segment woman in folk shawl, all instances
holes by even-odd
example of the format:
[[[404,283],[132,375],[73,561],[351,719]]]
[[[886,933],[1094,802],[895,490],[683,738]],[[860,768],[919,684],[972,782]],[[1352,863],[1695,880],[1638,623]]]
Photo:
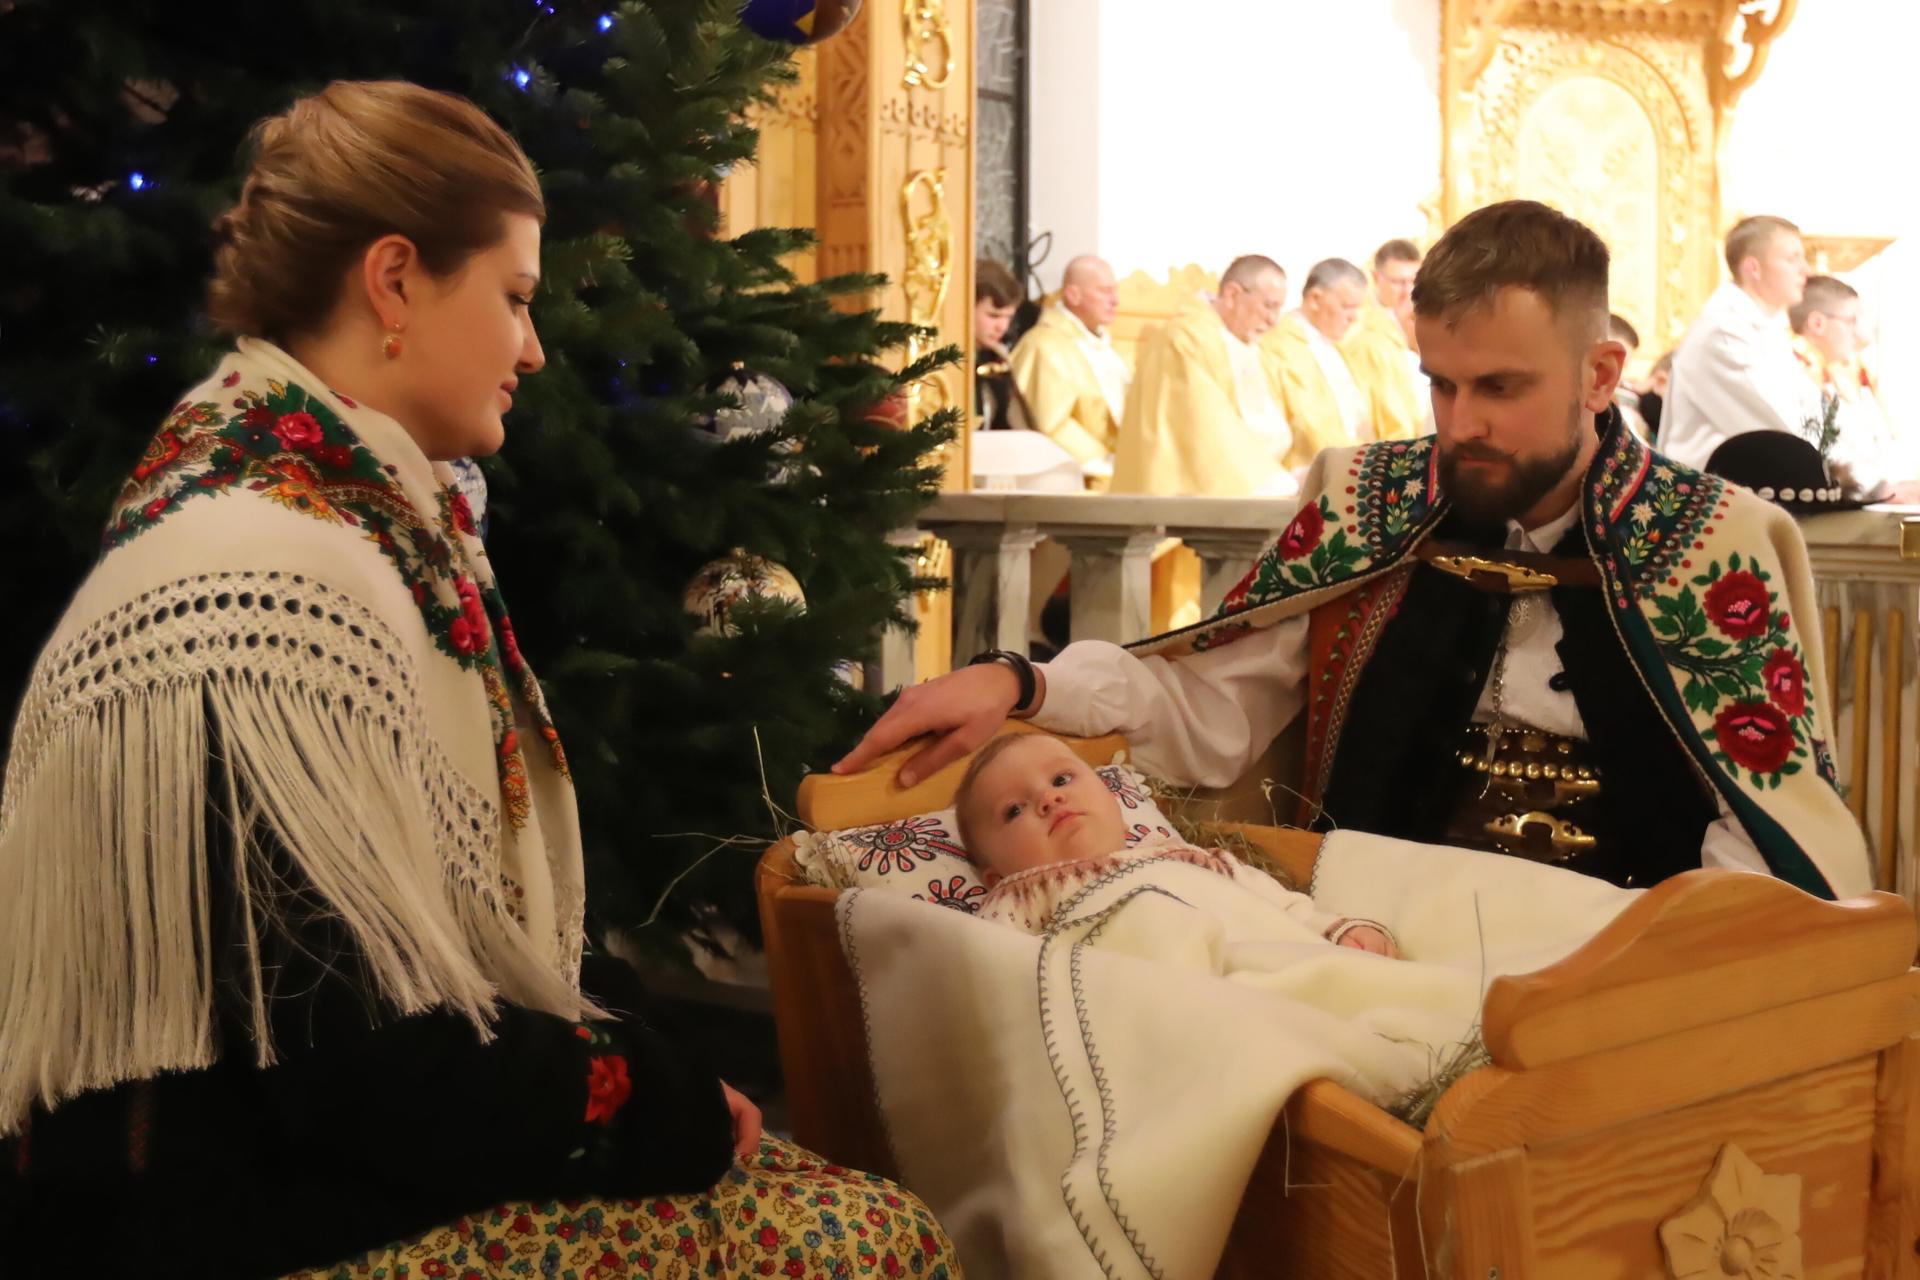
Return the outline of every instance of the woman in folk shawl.
[[[527,310],[538,279],[542,196],[528,161],[504,132],[467,101],[400,83],[337,83],[260,126],[241,201],[224,218],[210,313],[238,344],[167,416],[109,518],[104,551],[41,656],[15,726],[0,804],[0,1202],[8,1275],[39,1274],[105,1247],[150,1275],[271,1276],[305,1267],[330,1275],[563,1273],[735,1275],[773,1271],[951,1274],[947,1241],[919,1203],[877,1178],[822,1166],[759,1133],[758,1111],[639,1022],[637,982],[616,962],[582,961],[582,856],[565,755],[446,460],[497,450],[516,384],[545,362]]]

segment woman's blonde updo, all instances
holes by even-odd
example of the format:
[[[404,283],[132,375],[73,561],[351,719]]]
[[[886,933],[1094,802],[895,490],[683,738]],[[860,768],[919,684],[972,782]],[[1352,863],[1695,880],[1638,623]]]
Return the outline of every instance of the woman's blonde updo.
[[[253,161],[237,204],[214,223],[219,242],[208,300],[209,317],[222,333],[279,340],[311,332],[328,320],[350,264],[372,243],[387,234],[403,234],[418,248],[424,268],[436,276],[452,275],[475,253],[500,242],[506,214],[525,214],[544,221],[544,204],[533,168],[513,138],[469,100],[402,81],[336,82],[256,125],[251,135]]]

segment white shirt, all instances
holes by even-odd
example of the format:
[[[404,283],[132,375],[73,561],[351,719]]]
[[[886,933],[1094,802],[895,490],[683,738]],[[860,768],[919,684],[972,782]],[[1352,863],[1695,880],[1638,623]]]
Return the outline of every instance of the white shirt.
[[[1073,333],[1076,347],[1086,359],[1116,424],[1123,420],[1125,399],[1131,375],[1125,360],[1113,347],[1107,331],[1094,332],[1063,305],[1055,305]],[[1105,474],[1111,475],[1110,461]]]
[[[1292,445],[1292,431],[1284,412],[1274,397],[1263,357],[1257,345],[1241,340],[1228,329],[1222,320],[1218,326],[1233,375],[1235,402],[1248,429],[1264,442],[1275,462],[1282,465],[1252,496],[1292,496],[1298,492],[1298,481],[1284,467],[1284,460]]]
[[[1350,438],[1362,442],[1375,440],[1368,402],[1339,348],[1302,314],[1300,320],[1312,355],[1327,380]]]
[[[1128,739],[1136,767],[1181,785],[1224,787],[1240,777],[1301,710],[1308,671],[1308,616],[1303,614],[1254,632],[1220,648],[1173,659],[1136,656],[1109,641],[1075,641],[1044,667],[1046,700],[1033,718],[1036,724],[1059,733],[1087,736],[1118,732]],[[1516,635],[1510,610],[1503,682],[1502,719],[1585,740],[1587,732],[1571,692],[1552,688],[1550,680],[1563,668],[1555,647],[1565,632],[1549,595],[1542,597],[1535,620]],[[1701,864],[1767,872],[1765,860],[1715,791],[1719,817],[1704,833]],[[1531,532],[1509,521],[1506,548],[1549,552],[1578,517],[1578,507]],[[1473,720],[1492,720],[1490,679],[1482,687]]]
[[[1820,414],[1819,394],[1795,357],[1784,314],[1768,315],[1755,300],[1730,281],[1717,289],[1675,353],[1669,389],[1663,409],[1658,449],[1669,457],[1688,466],[1703,468],[1719,444],[1736,435],[1759,430],[1781,430],[1801,435],[1805,421]]]

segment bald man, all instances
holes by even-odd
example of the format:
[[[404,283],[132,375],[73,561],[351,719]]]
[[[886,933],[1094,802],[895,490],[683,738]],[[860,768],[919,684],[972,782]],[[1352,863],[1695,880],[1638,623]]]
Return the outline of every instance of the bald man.
[[[1357,322],[1367,298],[1367,279],[1357,266],[1343,259],[1333,258],[1316,263],[1307,277],[1299,310],[1286,315],[1262,340],[1274,394],[1293,429],[1293,445],[1286,461],[1288,468],[1301,471],[1323,449],[1374,441],[1373,404],[1338,346]]]
[[[1049,306],[1015,348],[1010,359],[1012,380],[1028,406],[1031,425],[1049,436],[1080,462],[1091,486],[1100,487],[1109,476],[1132,371],[1114,348],[1107,330],[1118,309],[1117,283],[1110,265],[1093,255],[1080,255],[1067,264],[1059,297]]]
[[[1285,273],[1272,259],[1250,254],[1229,264],[1216,297],[1176,316],[1142,342],[1115,461],[1114,491],[1170,495],[1223,496],[1288,496],[1299,487],[1285,464],[1294,441],[1286,417],[1276,403],[1257,342],[1279,317],[1288,291]]]
[[[1372,404],[1375,436],[1381,440],[1411,439],[1432,429],[1428,381],[1421,375],[1412,332],[1411,290],[1423,254],[1409,239],[1391,239],[1380,246],[1373,258],[1370,297],[1358,320],[1339,345],[1350,369]]]

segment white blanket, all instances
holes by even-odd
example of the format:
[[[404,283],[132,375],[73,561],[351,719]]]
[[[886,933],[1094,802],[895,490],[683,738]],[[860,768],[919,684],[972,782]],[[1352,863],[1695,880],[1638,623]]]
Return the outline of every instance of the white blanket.
[[[954,1239],[969,1277],[1202,1279],[1215,1269],[1248,1176],[1287,1097],[1305,1081],[1328,1076],[1372,1101],[1389,1101],[1432,1078],[1436,1063],[1474,1030],[1486,981],[1502,973],[1526,972],[1561,959],[1625,907],[1636,892],[1509,858],[1337,832],[1321,851],[1312,897],[1327,912],[1378,919],[1397,934],[1405,960],[1330,945],[1281,909],[1278,898],[1188,863],[1150,859],[1123,864],[1067,902],[1042,937],[881,892],[857,891],[840,899],[842,943],[861,983],[877,1094],[905,1184],[924,1198]]]

